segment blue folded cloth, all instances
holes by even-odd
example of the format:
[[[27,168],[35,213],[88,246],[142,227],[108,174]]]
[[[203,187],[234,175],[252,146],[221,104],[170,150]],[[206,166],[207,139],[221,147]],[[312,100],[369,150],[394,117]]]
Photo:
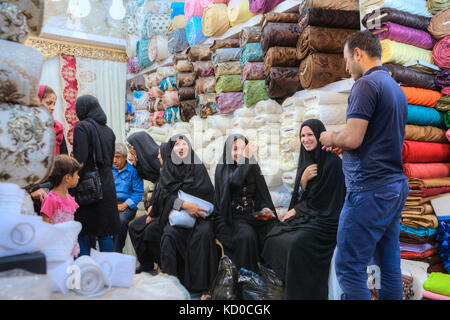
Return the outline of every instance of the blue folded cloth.
[[[437,233],[437,229],[425,228],[423,227],[418,229],[409,227],[401,223],[400,226],[401,231],[407,232],[413,234],[424,237],[429,237]]]

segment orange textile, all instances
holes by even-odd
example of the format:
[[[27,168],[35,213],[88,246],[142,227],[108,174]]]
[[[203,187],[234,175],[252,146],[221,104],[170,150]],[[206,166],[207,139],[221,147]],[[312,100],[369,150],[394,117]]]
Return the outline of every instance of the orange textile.
[[[404,140],[402,151],[403,161],[405,163],[417,163],[446,162],[450,162],[450,144],[446,143],[423,142],[415,141]]]
[[[401,86],[407,98],[408,104],[415,105],[430,107],[434,107],[439,99],[444,95],[437,91],[420,88],[410,87]]]
[[[404,163],[404,168],[405,170],[404,174],[409,178],[430,179],[435,178],[450,177],[450,163]]]

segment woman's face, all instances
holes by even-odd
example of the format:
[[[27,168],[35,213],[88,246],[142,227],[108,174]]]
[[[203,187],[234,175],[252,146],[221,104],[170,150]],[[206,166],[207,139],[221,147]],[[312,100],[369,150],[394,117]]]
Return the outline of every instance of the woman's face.
[[[242,139],[238,139],[234,141],[232,151],[233,160],[236,162],[243,156],[245,147],[246,147],[245,141],[242,140]]]
[[[53,116],[54,108],[55,110],[56,98],[57,98],[55,94],[54,93],[50,93],[52,94],[48,94],[45,98],[42,99],[42,103],[49,111]]]
[[[179,158],[184,159],[188,154],[189,147],[187,142],[186,141],[182,139],[178,139],[174,146],[173,150],[175,153]]]
[[[316,149],[318,144],[317,140],[311,128],[307,126],[304,126],[301,131],[300,139],[302,144],[305,148],[308,151],[312,151]]]

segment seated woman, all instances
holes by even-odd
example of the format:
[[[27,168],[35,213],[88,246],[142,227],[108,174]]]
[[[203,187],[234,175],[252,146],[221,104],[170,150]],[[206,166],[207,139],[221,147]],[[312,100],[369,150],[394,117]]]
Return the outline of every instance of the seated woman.
[[[140,266],[136,272],[144,271],[149,272],[153,270],[155,262],[159,265],[161,232],[157,215],[157,210],[152,211],[152,204],[157,193],[158,189],[158,182],[160,175],[160,170],[162,165],[159,154],[159,146],[147,132],[137,132],[128,137],[127,142],[131,157],[130,161],[136,168],[140,178],[153,182],[155,186],[152,196],[148,204],[146,203],[147,214],[136,219],[129,224],[129,235],[137,256]]]
[[[190,292],[203,293],[202,299],[209,298],[207,293],[211,288],[217,272],[219,259],[216,247],[212,216],[205,217],[206,210],[193,203],[186,201],[181,201],[178,197],[179,190],[214,204],[214,188],[205,167],[194,152],[188,139],[181,135],[176,135],[170,139],[168,143],[161,146],[161,155],[163,162],[159,184],[159,191],[154,200],[152,211],[156,209],[159,213],[159,225],[163,231],[161,241],[161,272],[178,277],[181,282]],[[197,220],[193,228],[186,228],[178,226],[172,226],[169,222],[169,215],[173,209],[177,210],[184,209]]]
[[[246,138],[241,135],[232,135],[227,138],[223,153],[222,162],[217,165],[215,173],[216,202],[215,219],[215,229],[217,237],[224,247],[225,254],[229,256],[238,269],[245,268],[258,273],[258,264],[265,236],[276,223],[275,210],[266,182],[256,161],[252,156],[253,148]],[[262,212],[268,212],[267,216],[258,216]]]
[[[322,150],[322,146],[319,140],[321,132],[327,131],[322,122],[316,119],[310,119],[302,123],[300,134],[301,147],[295,184],[289,210],[281,220],[266,237],[262,257],[267,266],[273,269],[277,275],[285,284],[285,299],[328,299],[328,279],[331,261],[336,244],[336,239],[340,212],[344,203],[346,191],[341,159],[335,154]]]

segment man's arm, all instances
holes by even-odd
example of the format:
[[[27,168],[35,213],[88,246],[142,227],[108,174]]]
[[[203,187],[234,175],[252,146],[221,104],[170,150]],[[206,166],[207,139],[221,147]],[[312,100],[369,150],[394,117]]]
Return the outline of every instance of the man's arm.
[[[331,144],[326,146],[328,147],[333,146],[338,147],[344,150],[353,150],[359,148],[363,141],[367,128],[369,122],[367,120],[358,118],[349,118],[346,127],[342,131],[338,132],[333,132],[331,135]]]

